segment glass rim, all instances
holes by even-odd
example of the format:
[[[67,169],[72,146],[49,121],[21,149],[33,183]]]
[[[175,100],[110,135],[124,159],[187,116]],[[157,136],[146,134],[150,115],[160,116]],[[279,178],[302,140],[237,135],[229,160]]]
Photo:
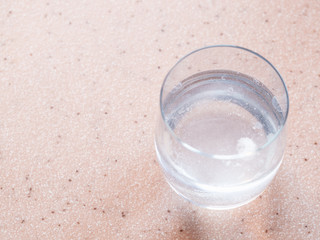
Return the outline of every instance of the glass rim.
[[[160,103],[161,119],[164,123],[166,128],[169,129],[169,133],[173,136],[175,140],[185,148],[192,152],[214,159],[227,160],[237,159],[247,157],[254,155],[259,152],[260,152],[266,148],[279,137],[280,134],[285,128],[289,112],[289,97],[287,88],[285,83],[282,77],[276,68],[265,58],[261,55],[249,49],[242,47],[234,45],[209,45],[211,46],[206,46],[195,50],[187,54],[178,60],[175,64],[169,71],[166,75],[162,84],[160,92]],[[284,122],[275,134],[263,145],[258,148],[253,152],[244,153],[238,154],[213,154],[202,151],[196,148],[185,142],[179,137],[174,133],[173,129],[169,126],[167,121],[165,119],[165,114],[163,110],[162,99],[163,101],[163,94],[164,88],[169,77],[172,71],[185,59],[191,55],[206,49],[211,49],[213,48],[232,48],[239,49],[252,54],[263,60],[265,62],[273,69],[280,79],[285,91],[287,105],[285,111]]]

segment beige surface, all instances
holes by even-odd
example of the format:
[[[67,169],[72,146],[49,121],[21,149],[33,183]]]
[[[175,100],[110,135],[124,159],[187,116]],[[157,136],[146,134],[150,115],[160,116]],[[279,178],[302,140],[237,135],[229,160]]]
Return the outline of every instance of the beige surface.
[[[144,0],[130,1],[15,1],[7,0],[0,3],[0,194],[0,239],[214,239],[320,239],[320,171],[319,167],[320,133],[319,111],[320,83],[320,1],[208,1],[148,1]],[[153,133],[158,110],[159,92],[162,81],[167,72],[180,57],[193,50],[204,46],[221,43],[238,45],[249,48],[262,54],[276,66],[287,83],[291,102],[288,126],[288,146],[283,164],[275,180],[262,197],[243,207],[228,211],[209,211],[195,207],[178,197],[165,182],[156,160],[153,143]]]

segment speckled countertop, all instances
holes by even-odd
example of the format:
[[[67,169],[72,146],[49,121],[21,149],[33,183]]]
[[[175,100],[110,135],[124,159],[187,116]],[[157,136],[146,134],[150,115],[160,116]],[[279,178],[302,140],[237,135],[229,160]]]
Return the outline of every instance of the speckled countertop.
[[[8,1],[1,1],[0,10],[0,227],[0,239],[180,239],[207,239],[320,239],[320,106],[320,6],[319,1],[211,1],[207,0],[189,1],[106,1],[102,0],[88,1]],[[165,181],[156,160],[153,143],[153,134],[158,111],[160,85],[165,75],[178,59],[192,50],[212,44],[234,44],[249,48],[263,55],[276,66],[287,83],[291,101],[288,125],[288,144],[283,164],[275,180],[260,198],[240,208],[227,211],[210,211],[196,207],[184,201],[172,191]]]

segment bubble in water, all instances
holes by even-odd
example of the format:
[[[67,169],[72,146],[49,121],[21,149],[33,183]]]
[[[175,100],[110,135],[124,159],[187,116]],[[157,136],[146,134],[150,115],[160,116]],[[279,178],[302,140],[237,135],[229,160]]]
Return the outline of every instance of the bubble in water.
[[[256,122],[255,123],[252,128],[255,130],[258,129],[262,129],[263,127],[263,125],[259,122],[258,121]]]
[[[180,108],[177,112],[180,116],[181,115],[185,113],[185,109],[184,108]]]
[[[235,165],[235,167],[240,167],[242,165],[238,162],[236,162]]]
[[[228,161],[224,161],[225,166],[228,166],[226,167],[230,166],[231,162],[230,160],[226,160]]]
[[[172,90],[173,94],[174,93],[178,91],[180,91],[178,90],[182,87],[182,83],[180,81]]]

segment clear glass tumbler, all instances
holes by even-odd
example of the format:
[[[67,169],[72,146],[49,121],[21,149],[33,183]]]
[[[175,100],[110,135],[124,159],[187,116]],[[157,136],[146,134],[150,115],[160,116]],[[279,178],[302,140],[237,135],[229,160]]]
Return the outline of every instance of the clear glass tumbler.
[[[220,45],[207,47],[195,51],[185,56],[169,71],[162,85],[160,97],[160,116],[156,130],[155,139],[155,144],[158,160],[171,187],[180,195],[193,203],[206,208],[217,209],[228,209],[240,206],[249,202],[262,193],[274,177],[280,166],[283,157],[286,137],[285,127],[289,106],[288,94],[284,81],[273,65],[262,56],[250,50],[235,46]]]

